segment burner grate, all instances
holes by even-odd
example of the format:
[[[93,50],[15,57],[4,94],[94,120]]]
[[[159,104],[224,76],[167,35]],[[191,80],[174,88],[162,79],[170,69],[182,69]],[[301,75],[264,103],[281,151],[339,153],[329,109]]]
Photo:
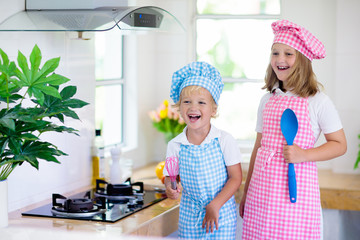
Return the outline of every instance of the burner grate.
[[[163,191],[143,191],[141,194],[134,190],[133,196],[115,196],[119,198],[122,197],[127,199],[123,200],[115,200],[111,198],[99,196],[96,189],[92,189],[89,191],[77,194],[70,197],[68,199],[59,194],[55,194],[53,201],[56,204],[51,203],[22,213],[23,216],[41,217],[60,218],[106,222],[113,223],[152,205],[167,198]],[[63,211],[64,205],[70,198],[72,201],[71,210],[75,204],[80,212],[69,212]],[[78,203],[84,203],[88,204],[88,201],[92,201],[93,207],[92,209],[90,203],[87,207],[77,206]]]

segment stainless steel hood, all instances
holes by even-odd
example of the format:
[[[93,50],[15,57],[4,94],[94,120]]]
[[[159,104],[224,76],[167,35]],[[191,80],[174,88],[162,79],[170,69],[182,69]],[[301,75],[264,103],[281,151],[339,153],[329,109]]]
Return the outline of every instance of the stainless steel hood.
[[[45,1],[39,0],[26,0],[26,10],[15,14],[0,23],[0,31],[75,31],[79,32],[90,31],[106,31],[114,28],[118,28],[122,30],[151,30],[169,32],[175,32],[184,31],[182,24],[169,12],[161,8],[153,6],[136,7],[124,6],[105,6],[92,8],[88,4],[89,0],[84,1],[74,0],[49,0]],[[107,2],[107,4],[113,4],[117,1],[102,1],[102,3]],[[91,6],[96,6],[93,0]],[[70,7],[75,4],[74,8]]]

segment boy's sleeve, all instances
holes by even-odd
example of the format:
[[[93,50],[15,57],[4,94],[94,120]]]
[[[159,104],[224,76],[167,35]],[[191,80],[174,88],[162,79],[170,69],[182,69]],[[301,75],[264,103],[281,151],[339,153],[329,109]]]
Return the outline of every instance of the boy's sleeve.
[[[171,140],[168,144],[167,147],[166,158],[169,157],[176,156],[178,159],[179,155],[179,152],[180,148],[179,144]],[[163,175],[165,176],[169,176],[168,172],[167,171],[165,166],[163,170]]]
[[[240,149],[237,142],[236,141],[233,137],[233,136],[227,133],[223,133],[224,136],[222,140],[223,141],[222,148],[223,153],[226,167],[227,166],[229,166],[237,164],[241,162],[242,158],[241,154]]]

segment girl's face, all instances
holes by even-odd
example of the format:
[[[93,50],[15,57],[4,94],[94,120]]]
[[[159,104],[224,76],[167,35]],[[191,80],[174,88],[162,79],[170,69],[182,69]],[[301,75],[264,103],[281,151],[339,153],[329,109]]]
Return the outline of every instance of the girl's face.
[[[204,129],[202,130],[208,131],[210,127],[210,123],[211,117],[216,114],[216,108],[214,105],[212,96],[209,91],[205,89],[200,89],[202,90],[192,92],[192,93],[181,97],[180,108],[180,113],[186,124],[187,124],[188,130],[199,130]]]
[[[272,68],[276,75],[279,80],[283,81],[284,85],[285,86],[286,86],[286,82],[290,73],[291,73],[293,69],[292,68],[295,62],[296,56],[296,50],[293,48],[287,45],[279,43],[275,43],[272,48],[271,57],[271,64]]]

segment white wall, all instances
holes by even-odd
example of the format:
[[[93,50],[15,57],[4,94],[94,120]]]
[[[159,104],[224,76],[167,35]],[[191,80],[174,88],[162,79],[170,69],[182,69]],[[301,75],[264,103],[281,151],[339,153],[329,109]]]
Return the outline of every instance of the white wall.
[[[80,130],[80,137],[64,134],[51,136],[55,144],[70,155],[59,160],[63,163],[59,165],[53,163],[41,162],[39,171],[25,164],[14,171],[9,178],[9,211],[15,210],[28,204],[49,198],[53,192],[64,193],[89,184],[91,172],[90,145],[94,130],[94,65],[93,40],[86,41],[72,40],[74,33],[11,32],[0,32],[0,46],[12,59],[16,59],[18,48],[27,56],[36,42],[39,46],[45,59],[61,56],[59,73],[70,78],[70,83],[78,86],[77,97],[91,104],[78,111],[81,121],[66,122]],[[283,4],[283,16],[309,29],[325,44],[328,56],[322,60],[314,60],[314,69],[320,81],[324,84],[327,93],[333,100],[341,116],[349,143],[348,154],[322,166],[331,167],[337,171],[355,173],[352,169],[358,150],[357,134],[360,133],[360,109],[357,105],[357,92],[360,88],[357,71],[359,65],[357,60],[360,50],[357,40],[360,36],[358,24],[360,20],[358,13],[360,9],[360,2],[356,0],[285,0]],[[136,148],[124,153],[125,157],[133,159],[135,167],[140,167],[150,162],[163,160],[166,148],[163,136],[153,128],[147,115],[148,111],[156,108],[165,98],[169,99],[169,91],[172,73],[184,65],[191,61],[192,41],[184,34],[173,35],[163,34],[148,34],[138,36],[132,35],[126,36],[127,48],[125,52],[128,66],[126,67],[128,80],[133,82],[130,94],[136,96],[134,108],[138,117],[137,128],[133,134],[137,135],[138,141]],[[154,1],[141,0],[139,4],[160,6],[172,12],[187,28],[192,16],[191,1],[177,0],[162,0]],[[24,0],[12,1],[0,0],[0,20],[24,8]],[[85,37],[91,37],[91,33],[85,33]]]
[[[317,75],[319,81],[324,84],[325,91],[333,101],[340,115],[348,142],[348,150],[345,155],[330,161],[319,164],[319,167],[329,168],[336,172],[349,173],[359,173],[359,170],[354,171],[353,168],[357,155],[359,141],[356,136],[360,133],[360,108],[356,99],[360,85],[358,73],[359,66],[358,59],[360,48],[357,40],[360,36],[360,17],[358,13],[360,9],[360,2],[356,0],[313,0],[297,1],[294,0],[290,1],[283,1],[283,9],[284,17],[292,20],[306,27],[318,37],[325,45],[327,52],[326,58],[321,60],[314,60],[314,70]]]
[[[55,57],[61,56],[60,65],[57,72],[71,79],[70,84],[78,86],[78,92],[76,97],[91,104],[76,112],[82,121],[67,121],[66,124],[79,129],[80,137],[67,134],[53,135],[47,137],[53,143],[70,156],[59,158],[61,164],[57,164],[40,161],[40,167],[39,172],[26,163],[16,169],[9,177],[9,212],[14,210],[45,199],[49,199],[54,192],[63,194],[83,186],[89,185],[91,176],[90,144],[94,133],[94,101],[95,91],[94,68],[94,57],[92,33],[84,33],[84,37],[90,37],[89,41],[73,40],[77,37],[76,33],[24,32],[0,32],[0,46],[9,56],[12,60],[16,60],[18,50],[22,51],[25,56],[29,55],[34,44],[38,44],[45,60]],[[125,75],[128,81],[127,87],[129,99],[133,105],[129,109],[134,117],[129,124],[136,125],[131,128],[125,126],[132,136],[131,141],[131,149],[124,153],[124,157],[133,159],[134,167],[141,167],[153,161],[163,160],[165,154],[166,146],[161,134],[154,130],[148,117],[147,112],[155,108],[163,99],[168,98],[168,91],[170,84],[172,72],[184,65],[186,61],[186,33],[174,35],[153,33],[138,35],[130,33],[124,37],[126,43],[125,56]],[[138,5],[153,5],[165,8],[171,12],[179,12],[174,16],[187,20],[186,1],[176,0],[164,1],[138,1]],[[0,22],[15,13],[24,9],[25,0],[11,1],[0,0]]]
[[[340,115],[348,142],[348,150],[346,154],[336,159],[318,164],[320,168],[329,168],[336,172],[349,173],[359,173],[359,170],[354,171],[353,168],[357,155],[359,141],[356,136],[360,133],[360,108],[356,99],[360,85],[358,74],[359,65],[358,60],[360,49],[358,42],[360,35],[360,17],[358,13],[360,9],[360,2],[356,0],[306,0],[302,1],[290,0],[283,0],[283,16],[305,27],[315,34],[324,44],[326,48],[327,54],[325,59],[313,61],[314,70],[317,75],[319,81],[324,85],[326,94],[328,94],[333,101]],[[317,143],[320,144],[324,142],[324,137]]]
[[[138,135],[139,147],[124,154],[124,157],[133,159],[135,168],[153,161],[163,161],[166,153],[166,145],[163,135],[153,127],[148,115],[148,112],[157,108],[164,99],[169,99],[169,92],[171,81],[172,73],[186,64],[190,61],[187,55],[188,48],[186,34],[181,32],[176,34],[158,33],[152,33],[144,35],[138,35],[136,38],[137,73],[138,95],[138,116],[139,124]],[[187,23],[190,18],[187,12],[188,1],[176,0],[159,0],[155,1],[143,0],[139,0],[136,5],[154,5],[164,8],[174,15],[187,28]],[[135,41],[133,37],[128,41]]]
[[[359,101],[360,79],[359,75],[360,63],[359,64],[360,48],[359,42],[360,36],[360,14],[360,1],[356,0],[338,0],[336,6],[336,36],[335,67],[336,71],[335,76],[336,80],[333,88],[336,89],[335,94],[335,102],[341,116],[346,134],[348,143],[348,151],[346,155],[332,162],[332,170],[339,172],[355,173],[352,169],[356,159],[359,148],[360,141],[357,136],[360,134],[360,108]],[[360,173],[360,169],[357,169],[356,173]]]
[[[80,137],[68,133],[58,134],[44,135],[43,138],[48,140],[57,146],[63,151],[70,155],[59,158],[61,164],[50,163],[40,160],[39,171],[25,163],[21,166],[16,168],[9,177],[9,209],[10,211],[40,200],[48,199],[53,191],[63,193],[86,185],[90,178],[90,145],[93,134],[94,124],[94,76],[93,72],[94,66],[94,61],[93,44],[92,40],[88,41],[71,40],[77,35],[66,33],[18,32],[0,32],[0,47],[8,54],[10,59],[15,61],[17,57],[17,51],[19,50],[28,58],[33,47],[36,43],[42,52],[43,59],[42,64],[47,60],[61,56],[60,64],[56,72],[71,79],[69,84],[76,85],[78,89],[76,97],[90,103],[90,106],[87,106],[77,111],[81,121],[72,120],[65,120],[67,126],[73,127],[79,130]],[[4,8],[1,6],[0,15]]]
[[[325,93],[329,95],[334,102],[336,101],[335,96],[336,89],[334,88],[334,84],[336,81],[335,72],[336,74],[335,61],[336,55],[335,51],[336,47],[336,0],[319,0],[313,1],[309,0],[299,1],[294,0],[286,1],[282,0],[282,8],[283,18],[294,22],[306,28],[316,36],[325,46],[327,55],[324,59],[318,60],[313,60],[313,69],[316,74],[319,81],[323,84]],[[325,161],[327,162],[318,163],[319,168],[331,168],[332,164],[332,161]],[[321,135],[316,145],[320,145],[325,142],[325,138]]]

